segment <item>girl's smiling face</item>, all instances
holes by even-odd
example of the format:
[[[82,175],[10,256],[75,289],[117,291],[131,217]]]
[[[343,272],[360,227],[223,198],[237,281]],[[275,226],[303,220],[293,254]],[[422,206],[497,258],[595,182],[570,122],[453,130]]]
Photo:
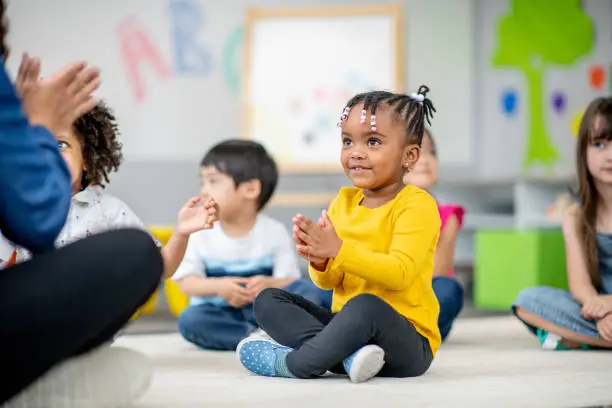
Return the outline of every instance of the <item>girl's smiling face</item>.
[[[395,117],[390,107],[383,105],[379,106],[376,111],[376,132],[371,129],[371,113],[367,113],[365,123],[361,123],[361,114],[363,107],[363,102],[352,107],[347,118],[341,124],[342,133],[341,137],[342,143],[341,162],[345,172],[355,187],[375,191],[401,182],[406,169],[414,165],[418,160],[420,149],[416,144],[407,143],[406,128],[400,119]]]

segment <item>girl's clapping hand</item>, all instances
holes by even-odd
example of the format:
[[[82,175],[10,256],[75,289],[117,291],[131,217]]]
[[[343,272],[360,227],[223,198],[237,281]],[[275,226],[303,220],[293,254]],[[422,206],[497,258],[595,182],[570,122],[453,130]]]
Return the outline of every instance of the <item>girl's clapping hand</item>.
[[[336,257],[342,245],[342,241],[338,236],[328,216],[326,211],[323,211],[321,218],[317,224],[312,221],[303,215],[299,214],[293,219],[294,227],[293,231],[296,242],[296,248],[299,254],[306,259],[311,258],[327,259]]]

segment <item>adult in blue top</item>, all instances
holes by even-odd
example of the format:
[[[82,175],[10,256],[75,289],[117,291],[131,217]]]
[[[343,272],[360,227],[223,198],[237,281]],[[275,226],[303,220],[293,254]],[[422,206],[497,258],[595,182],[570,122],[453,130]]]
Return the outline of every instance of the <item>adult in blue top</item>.
[[[141,361],[127,350],[104,347],[156,289],[163,273],[160,252],[146,233],[134,230],[115,231],[94,236],[58,250],[54,249],[54,240],[63,226],[70,206],[71,177],[59,151],[54,135],[71,128],[75,120],[95,104],[91,94],[99,85],[99,72],[82,62],[74,63],[52,76],[39,81],[40,62],[25,55],[14,86],[3,65],[8,51],[4,45],[5,27],[0,23],[0,205],[0,232],[14,243],[33,251],[34,259],[0,271],[0,368],[4,378],[0,383],[0,405],[8,401],[20,406],[89,406],[117,406],[131,401],[136,391],[142,391],[147,374],[134,372],[134,364]],[[4,3],[0,0],[0,19],[4,13]]]

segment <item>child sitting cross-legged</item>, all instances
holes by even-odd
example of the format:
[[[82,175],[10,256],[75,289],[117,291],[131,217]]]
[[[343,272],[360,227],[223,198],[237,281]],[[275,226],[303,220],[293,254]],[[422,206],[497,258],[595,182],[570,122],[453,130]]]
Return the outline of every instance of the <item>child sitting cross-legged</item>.
[[[512,306],[512,311],[538,339],[544,349],[554,350],[593,349],[612,349],[612,97],[598,97],[589,104],[581,120],[576,148],[576,170],[579,184],[577,202],[565,211],[562,229],[565,247],[567,282],[569,286],[569,291],[557,287],[541,286],[525,288],[518,295]]]
[[[320,306],[327,304],[328,293],[316,287],[312,283],[301,278],[296,255],[290,235],[286,228],[279,222],[261,212],[272,196],[277,184],[278,174],[276,165],[263,146],[253,141],[241,140],[227,140],[213,147],[203,158],[200,168],[203,197],[214,199],[220,210],[220,222],[211,229],[193,234],[190,238],[184,259],[173,278],[181,290],[190,297],[190,305],[179,315],[178,328],[185,339],[203,349],[234,350],[242,339],[251,335],[261,337],[253,313],[252,302],[261,291],[268,288],[283,288],[289,292],[299,294]]]
[[[425,191],[413,185],[403,185],[404,174],[419,158],[425,123],[433,112],[433,105],[426,95],[428,88],[423,85],[416,94],[406,95],[380,91],[358,94],[347,103],[342,115],[338,142],[342,143],[341,164],[354,187],[344,187],[317,223],[299,214],[294,219],[294,236],[297,252],[310,262],[309,272],[313,282],[323,289],[333,289],[333,303],[331,312],[297,295],[281,289],[265,289],[255,300],[255,315],[258,323],[272,339],[246,339],[238,346],[238,357],[245,368],[258,375],[294,378],[314,378],[329,372],[348,375],[353,382],[363,382],[375,376],[404,377],[420,376],[427,371],[441,342],[437,321],[440,308],[432,287],[432,275],[441,222],[435,199]]]

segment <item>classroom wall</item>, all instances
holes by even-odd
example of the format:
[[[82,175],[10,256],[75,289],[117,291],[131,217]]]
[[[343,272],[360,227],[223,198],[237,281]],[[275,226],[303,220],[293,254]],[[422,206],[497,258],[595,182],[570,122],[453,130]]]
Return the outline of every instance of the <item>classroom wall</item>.
[[[8,10],[11,23],[9,40],[14,51],[8,65],[15,72],[20,53],[25,50],[43,58],[43,69],[47,74],[73,58],[83,58],[102,68],[104,83],[99,93],[115,108],[122,129],[125,160],[119,174],[113,177],[109,191],[121,197],[148,223],[172,223],[183,202],[198,191],[197,164],[208,147],[223,139],[240,136],[241,111],[240,86],[244,15],[247,6],[284,7],[347,4],[388,3],[380,0],[255,0],[210,1],[115,0],[99,1],[57,0],[46,2],[39,0],[12,0]],[[445,172],[468,177],[476,173],[477,134],[474,130],[475,48],[475,0],[405,0],[405,59],[407,91],[413,91],[423,83],[429,84],[438,112],[434,124]],[[283,176],[278,191],[282,193],[331,193],[346,182],[343,175],[311,175]],[[277,207],[269,210],[279,217],[288,220],[297,208]],[[186,41],[195,35],[199,47],[189,48]],[[320,206],[314,205],[309,209],[316,212]]]
[[[435,192],[442,199],[474,200],[474,205],[491,200],[487,213],[504,207],[513,212],[513,182],[523,177],[545,177],[563,181],[573,174],[573,156],[576,128],[582,112],[592,97],[610,94],[612,66],[612,2],[595,0],[580,1],[582,9],[572,8],[573,1],[533,2],[526,0],[405,0],[405,59],[407,92],[426,82],[438,110],[433,127],[440,151],[442,188]],[[241,113],[240,88],[244,16],[248,6],[297,7],[306,5],[387,3],[382,0],[233,0],[229,2],[207,0],[118,0],[96,1],[62,0],[12,0],[9,7],[10,37],[13,53],[7,64],[15,72],[20,53],[25,50],[42,57],[46,74],[75,58],[83,58],[102,68],[104,83],[99,93],[115,108],[123,134],[125,162],[108,189],[126,201],[147,223],[171,223],[184,200],[198,191],[197,163],[209,146],[225,138],[240,137]],[[343,175],[283,175],[278,193],[331,193],[346,182]],[[520,33],[502,33],[500,29],[503,18],[522,18],[512,7],[523,4],[530,11],[527,20],[519,21]],[[270,208],[275,215],[287,220],[301,205]],[[506,189],[509,194],[491,193],[491,186]],[[317,211],[321,205],[314,203],[306,211]],[[197,47],[190,47],[196,37]]]

